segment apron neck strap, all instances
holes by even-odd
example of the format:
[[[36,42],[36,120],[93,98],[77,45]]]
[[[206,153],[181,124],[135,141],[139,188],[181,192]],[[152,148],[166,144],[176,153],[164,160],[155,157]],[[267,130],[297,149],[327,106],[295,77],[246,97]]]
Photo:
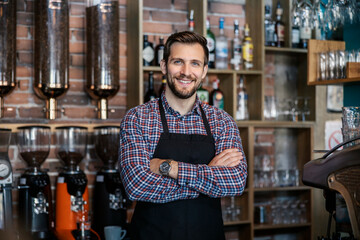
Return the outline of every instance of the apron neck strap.
[[[159,105],[159,109],[162,123],[163,127],[165,133],[168,133],[169,131],[164,109],[161,98],[160,96],[158,103]],[[204,125],[208,136],[210,137],[212,136],[211,132],[210,127],[205,114],[202,107],[201,108],[201,104],[199,104],[200,109]]]

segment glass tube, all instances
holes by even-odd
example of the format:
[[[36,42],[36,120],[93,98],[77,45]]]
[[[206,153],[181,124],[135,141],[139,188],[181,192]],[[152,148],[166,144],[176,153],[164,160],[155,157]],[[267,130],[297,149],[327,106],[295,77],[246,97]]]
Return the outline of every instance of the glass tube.
[[[98,117],[101,119],[107,119],[107,99],[115,95],[119,89],[119,8],[118,1],[109,1],[95,0],[93,1],[89,1],[86,10],[86,25],[87,47],[87,79],[86,90],[93,99],[99,100],[98,107]]]

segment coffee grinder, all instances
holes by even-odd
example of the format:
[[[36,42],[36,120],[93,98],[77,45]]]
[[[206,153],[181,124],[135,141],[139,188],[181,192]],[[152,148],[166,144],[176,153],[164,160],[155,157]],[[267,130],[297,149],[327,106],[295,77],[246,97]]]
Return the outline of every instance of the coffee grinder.
[[[6,129],[0,128],[0,239],[5,239],[5,236],[12,234],[12,181],[13,183],[12,176],[12,170],[10,161],[8,155],[8,149],[10,141],[11,135],[11,129]]]
[[[56,151],[57,157],[63,161],[65,165],[62,172],[58,176],[56,188],[56,216],[55,225],[56,235],[59,240],[84,239],[96,239],[90,228],[89,213],[89,198],[87,184],[87,178],[85,174],[78,165],[85,156],[87,145],[87,128],[78,126],[65,126],[61,127],[56,127]]]
[[[122,184],[117,166],[120,135],[120,127],[114,126],[100,126],[94,128],[95,148],[97,156],[102,160],[103,166],[97,174],[94,188],[93,201],[93,216],[92,227],[99,234],[102,239],[104,239],[104,228],[108,226],[117,226],[126,231],[127,230],[126,221],[126,199],[125,190]]]
[[[53,215],[51,189],[50,179],[47,173],[39,167],[45,161],[48,156],[50,148],[51,131],[50,127],[44,126],[24,126],[17,128],[17,143],[20,155],[24,161],[28,164],[28,168],[26,168],[24,173],[20,177],[18,186],[19,200],[19,229],[20,239],[27,239],[29,236],[33,239],[53,239]]]

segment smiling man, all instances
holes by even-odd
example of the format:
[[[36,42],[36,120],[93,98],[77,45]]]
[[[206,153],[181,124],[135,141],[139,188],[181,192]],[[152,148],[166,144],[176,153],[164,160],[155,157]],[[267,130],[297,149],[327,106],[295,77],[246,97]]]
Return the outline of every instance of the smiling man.
[[[195,33],[186,31],[173,34],[168,38],[165,47],[164,58],[161,62],[161,70],[167,77],[167,87],[160,97],[130,110],[121,122],[119,165],[120,173],[129,198],[137,202],[131,225],[131,239],[168,240],[220,240],[225,239],[224,234],[220,198],[226,196],[241,195],[245,186],[247,174],[247,166],[238,129],[236,124],[229,114],[212,106],[202,103],[196,95],[196,91],[206,76],[208,68],[208,51],[206,39]]]

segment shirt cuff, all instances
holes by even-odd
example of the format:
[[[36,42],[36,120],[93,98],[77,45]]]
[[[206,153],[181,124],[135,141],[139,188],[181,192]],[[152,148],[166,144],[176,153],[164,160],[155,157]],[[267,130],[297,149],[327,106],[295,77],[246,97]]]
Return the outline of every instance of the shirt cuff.
[[[198,168],[197,165],[181,162],[179,162],[178,165],[178,183],[180,186],[184,186],[188,187],[193,188],[196,186],[197,176],[197,172]]]

